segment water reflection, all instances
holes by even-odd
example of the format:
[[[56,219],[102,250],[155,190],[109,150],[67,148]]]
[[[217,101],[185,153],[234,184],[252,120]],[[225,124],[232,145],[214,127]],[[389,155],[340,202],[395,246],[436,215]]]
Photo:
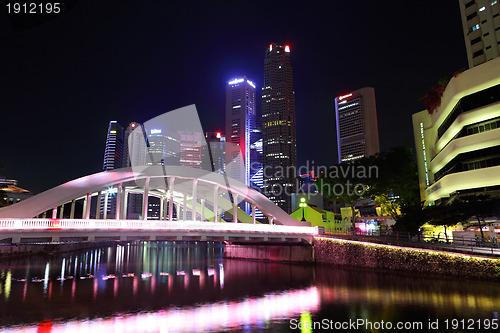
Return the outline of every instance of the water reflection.
[[[500,307],[500,287],[499,283],[445,280],[346,270],[336,268],[251,262],[247,261],[222,260],[222,246],[216,243],[151,242],[130,244],[50,257],[36,256],[30,258],[0,263],[0,328],[16,331],[44,330],[48,332],[105,331],[127,332],[168,330],[177,332],[238,330],[257,331],[289,330],[289,319],[299,319],[310,313],[313,321],[325,319],[342,321],[361,318],[372,320],[426,320],[434,318],[495,318]]]

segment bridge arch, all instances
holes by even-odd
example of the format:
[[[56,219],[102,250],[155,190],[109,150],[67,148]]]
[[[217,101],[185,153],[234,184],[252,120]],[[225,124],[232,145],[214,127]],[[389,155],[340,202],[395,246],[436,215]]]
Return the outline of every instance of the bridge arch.
[[[92,174],[70,181],[8,207],[0,208],[0,218],[34,218],[51,210],[51,218],[62,217],[64,207],[70,205],[70,218],[74,218],[76,201],[83,202],[82,218],[90,219],[93,210],[95,218],[114,219],[127,219],[130,205],[130,199],[141,195],[141,213],[138,219],[148,220],[148,204],[151,197],[155,197],[160,206],[159,220],[194,220],[222,222],[220,218],[223,212],[226,221],[256,223],[255,212],[258,208],[267,218],[271,224],[295,226],[309,226],[310,224],[297,221],[262,194],[231,178],[215,173],[193,168],[177,166],[142,166],[144,167],[124,168]],[[240,201],[246,201],[252,208],[251,217],[238,207]],[[114,205],[109,214],[108,204]]]

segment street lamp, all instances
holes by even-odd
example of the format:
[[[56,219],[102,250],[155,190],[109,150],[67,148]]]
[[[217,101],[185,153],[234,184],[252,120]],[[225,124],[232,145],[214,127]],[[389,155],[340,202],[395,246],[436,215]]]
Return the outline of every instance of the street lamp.
[[[307,203],[305,202],[305,198],[301,198],[300,201],[299,205],[303,210],[303,216],[301,221],[305,222],[306,221],[305,217],[304,212],[305,207],[307,207]]]

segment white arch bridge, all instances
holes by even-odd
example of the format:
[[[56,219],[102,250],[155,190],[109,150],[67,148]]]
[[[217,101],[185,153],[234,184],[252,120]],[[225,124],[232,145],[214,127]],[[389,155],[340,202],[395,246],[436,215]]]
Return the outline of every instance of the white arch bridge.
[[[51,242],[117,240],[161,240],[251,242],[310,242],[319,231],[306,222],[297,221],[260,193],[233,179],[215,173],[193,168],[174,166],[144,166],[97,173],[68,182],[13,205],[0,209],[0,241],[16,243],[23,242]],[[262,212],[268,223],[262,224],[256,220],[256,211]],[[242,208],[248,207],[251,214],[247,214]]]

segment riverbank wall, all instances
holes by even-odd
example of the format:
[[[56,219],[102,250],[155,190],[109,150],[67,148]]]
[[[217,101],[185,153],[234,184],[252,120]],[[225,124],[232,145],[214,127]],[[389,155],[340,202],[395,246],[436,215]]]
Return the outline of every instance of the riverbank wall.
[[[314,241],[314,255],[316,264],[323,264],[356,267],[372,269],[397,271],[426,274],[434,274],[493,280],[500,281],[500,259],[496,259],[455,253],[380,244],[318,237]]]
[[[272,262],[305,263],[314,263],[314,250],[312,246],[300,244],[294,245],[256,245],[252,244],[244,245],[226,244],[224,247],[224,258],[231,259],[242,259],[266,261]]]
[[[66,243],[53,243],[31,244],[4,245],[0,245],[0,260],[5,259],[10,259],[39,254],[52,254],[68,252],[89,249],[91,249],[108,246],[113,246],[117,244],[117,242],[111,241],[99,241],[95,242],[88,242]]]

